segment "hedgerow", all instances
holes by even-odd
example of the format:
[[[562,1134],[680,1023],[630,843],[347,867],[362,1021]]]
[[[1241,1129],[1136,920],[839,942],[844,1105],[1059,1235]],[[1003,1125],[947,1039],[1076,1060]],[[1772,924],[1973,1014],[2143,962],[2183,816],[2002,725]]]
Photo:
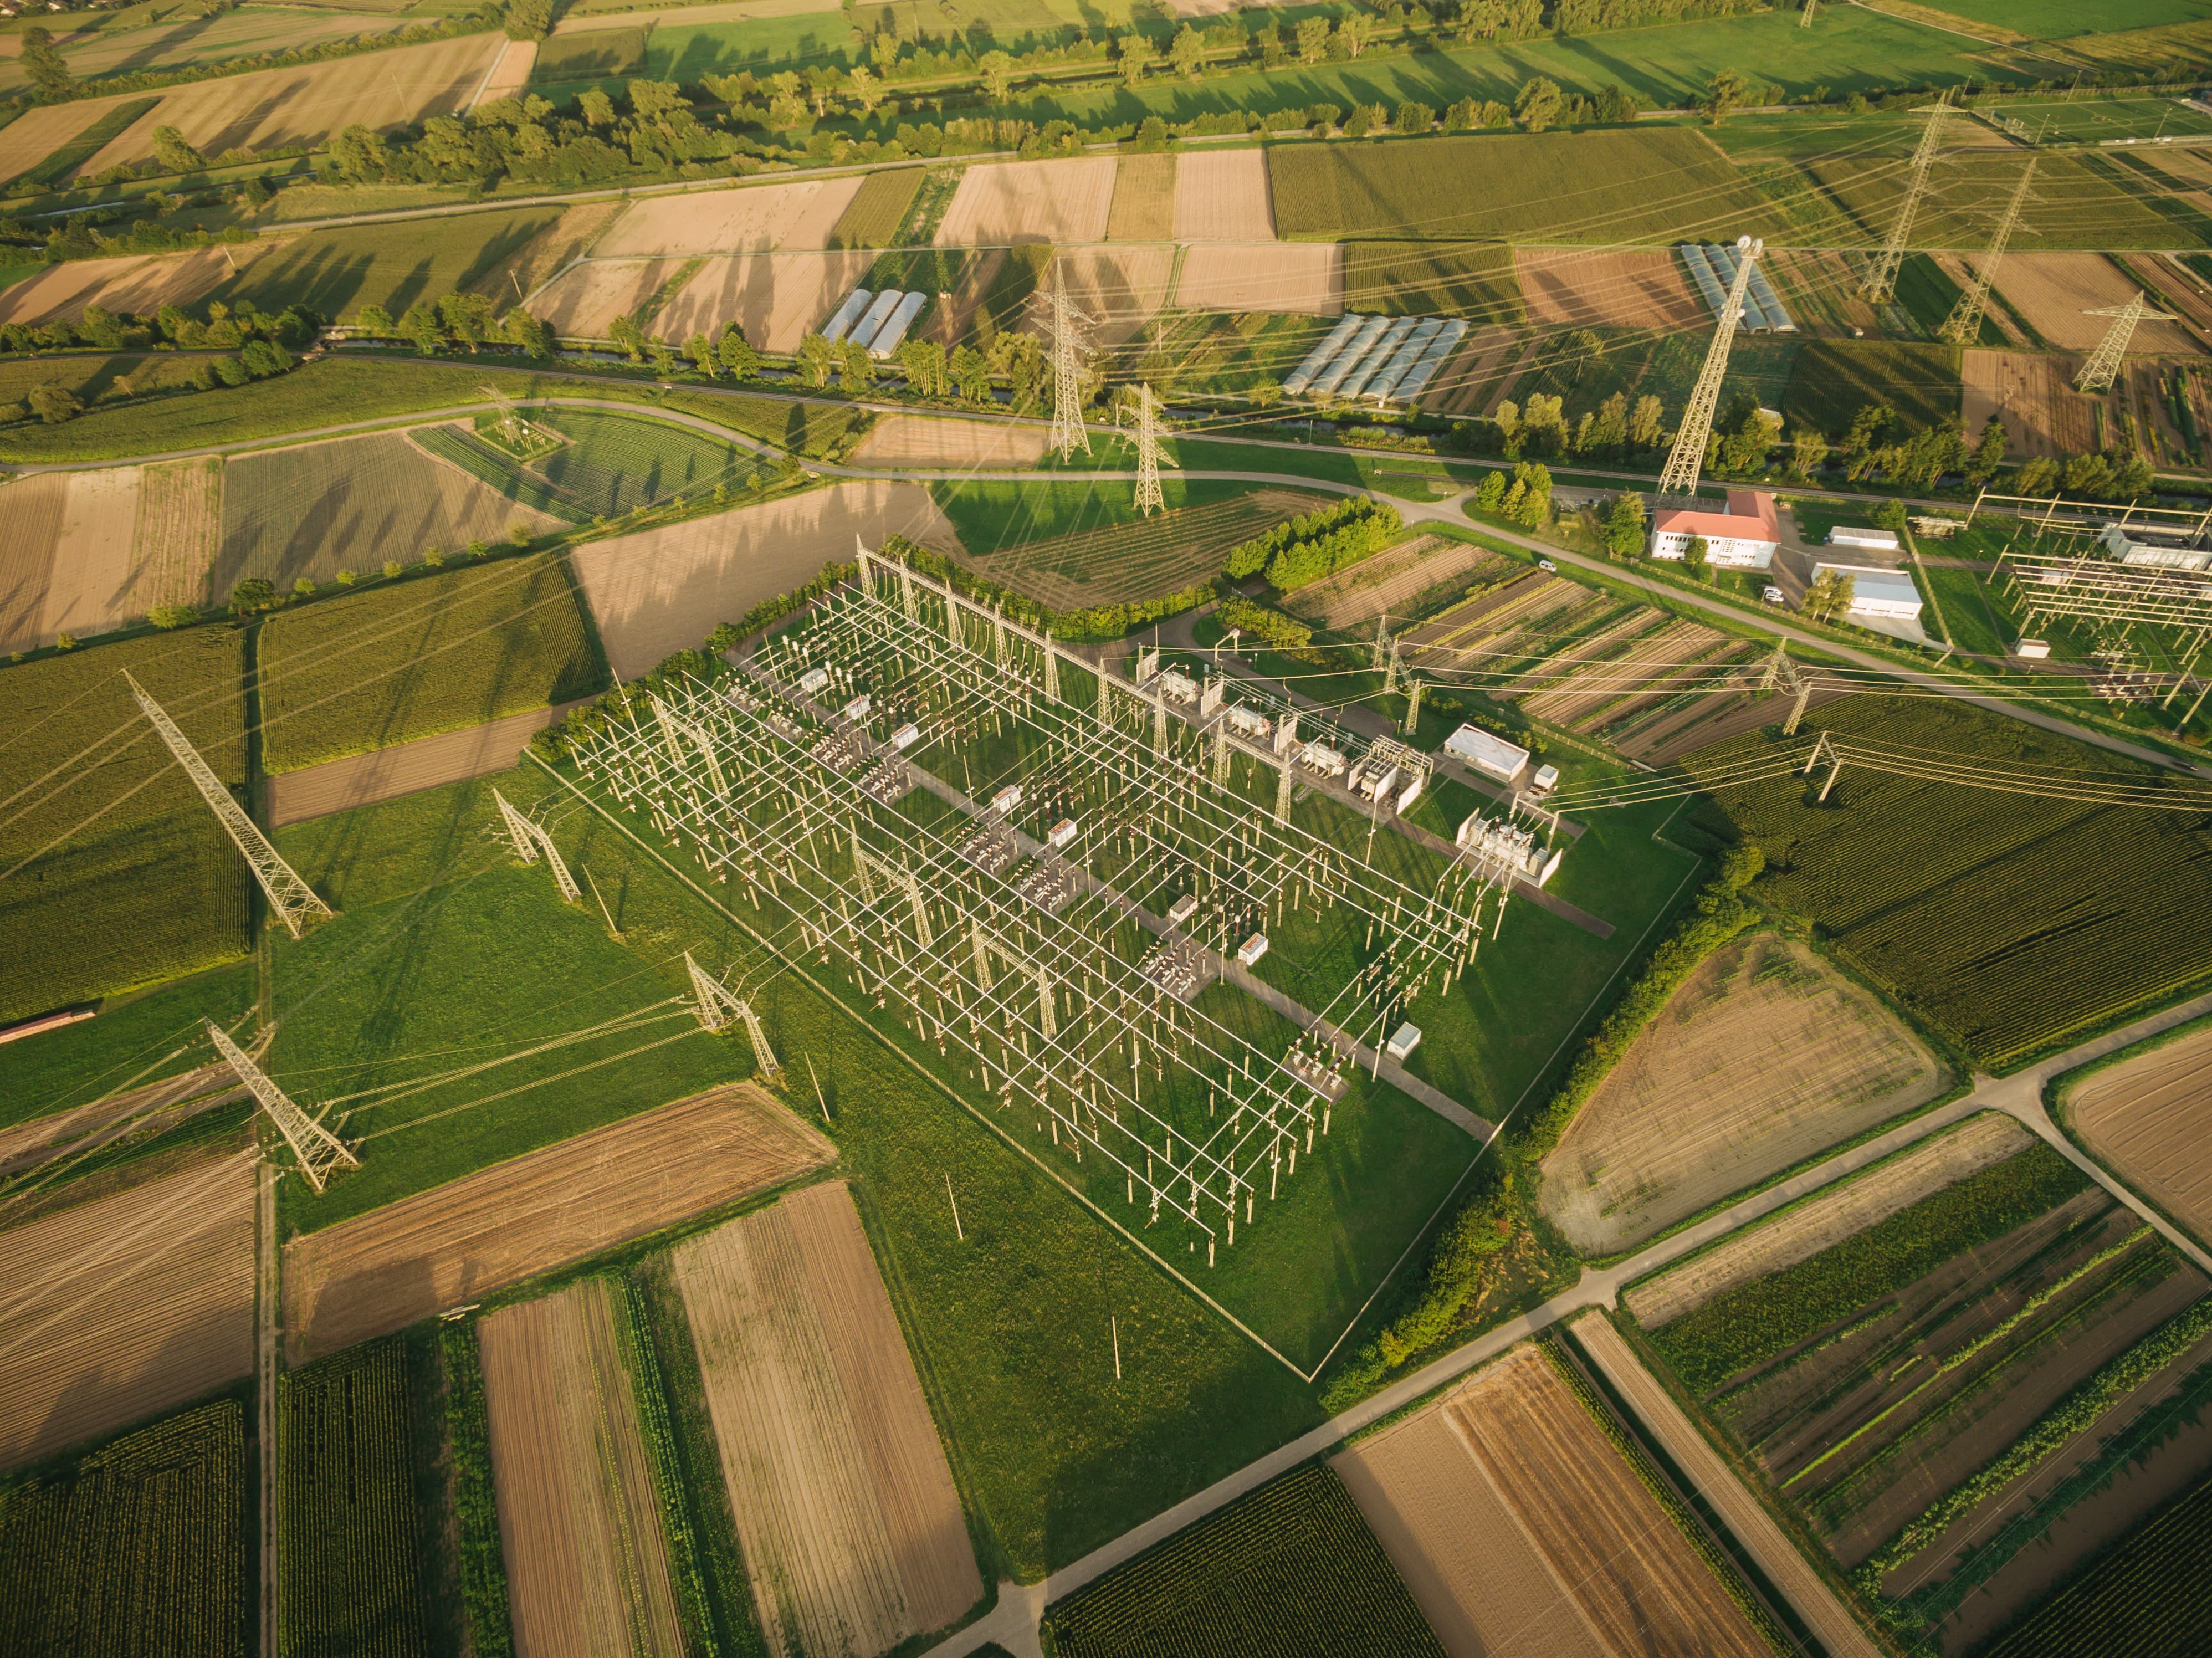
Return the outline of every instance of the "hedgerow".
[[[508,1588],[502,1553],[489,1433],[488,1406],[474,1319],[445,1325],[439,1333],[447,1399],[447,1430],[452,1456],[453,1503],[458,1533],[457,1562],[462,1602],[467,1622],[468,1649],[474,1658],[514,1658],[514,1641]]]
[[[1237,596],[1224,600],[1214,615],[1224,629],[1233,629],[1261,643],[1283,650],[1300,650],[1311,645],[1312,629],[1273,610]]]
[[[1285,523],[1231,550],[1224,572],[1231,580],[1240,580],[1265,569],[1269,582],[1283,592],[1305,585],[1364,559],[1389,544],[1403,529],[1403,520],[1395,507],[1355,497]]]

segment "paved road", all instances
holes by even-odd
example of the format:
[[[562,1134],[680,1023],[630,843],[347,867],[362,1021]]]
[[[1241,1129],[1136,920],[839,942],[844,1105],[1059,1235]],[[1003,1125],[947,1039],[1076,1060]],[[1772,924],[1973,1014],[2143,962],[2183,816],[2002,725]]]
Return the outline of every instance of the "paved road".
[[[2070,1145],[2051,1123],[2040,1101],[2044,1084],[2066,1072],[2212,1011],[2210,993],[2085,1042],[2006,1078],[1979,1078],[1969,1095],[1858,1145],[1666,1238],[1610,1268],[1586,1268],[1574,1288],[1474,1340],[1031,1586],[1001,1582],[999,1604],[992,1612],[930,1650],[926,1658],[963,1658],[992,1640],[1024,1658],[1042,1655],[1036,1620],[1046,1606],[1255,1488],[1462,1376],[1522,1339],[1561,1321],[1594,1309],[1612,1309],[1627,1284],[1896,1151],[1987,1108],[2004,1111],[2047,1139],[2206,1271],[2212,1272],[2212,1257],[2151,1212],[2148,1206]],[[1725,1513],[1748,1497],[1731,1479],[1706,1495],[1717,1511]]]

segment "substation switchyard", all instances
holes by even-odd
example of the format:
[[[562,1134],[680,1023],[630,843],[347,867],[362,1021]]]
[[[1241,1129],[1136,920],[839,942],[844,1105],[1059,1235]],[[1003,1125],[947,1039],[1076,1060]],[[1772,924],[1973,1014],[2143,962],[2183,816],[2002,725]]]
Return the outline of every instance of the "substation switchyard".
[[[896,561],[861,551],[859,580],[825,597],[737,665],[637,699],[578,759],[586,783],[692,859],[785,960],[834,968],[862,1017],[896,1019],[1006,1133],[1022,1135],[1090,1202],[1188,1224],[1187,1252],[1214,1264],[1316,1153],[1339,1111],[1356,1110],[1395,1070],[1381,1051],[1422,994],[1447,988],[1500,922],[1515,865],[1483,837],[1450,858],[1389,836],[1395,874],[1372,861],[1374,819],[1328,785],[1375,757],[1299,739],[1296,715],[1235,702],[1209,677],[1186,702],[1153,657],[1131,681]]]

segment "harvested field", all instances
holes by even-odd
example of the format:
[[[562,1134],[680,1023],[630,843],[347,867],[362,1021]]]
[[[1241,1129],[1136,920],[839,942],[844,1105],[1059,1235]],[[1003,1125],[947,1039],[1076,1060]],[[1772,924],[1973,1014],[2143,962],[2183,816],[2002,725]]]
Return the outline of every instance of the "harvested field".
[[[1041,425],[898,415],[889,416],[872,428],[852,457],[855,464],[872,465],[933,465],[999,468],[1030,465],[1040,459],[1045,450],[1049,428]]]
[[[432,1314],[772,1187],[831,1160],[835,1149],[759,1089],[741,1084],[719,1089],[621,1121],[333,1226],[294,1237],[284,1249],[286,1348],[291,1364],[400,1329]]]
[[[254,1213],[257,1172],[253,1153],[234,1149],[196,1161],[172,1174],[38,1217],[0,1235],[0,1470],[34,1461],[188,1401],[251,1372],[252,1363]]]
[[[1995,277],[1995,288],[2044,339],[2062,350],[2086,352],[2094,348],[2110,326],[2111,319],[2082,314],[2087,310],[2125,305],[2142,289],[2107,257],[2098,252],[2031,253],[2008,252]],[[2136,329],[2130,348],[2131,355],[2159,355],[2193,352],[2197,343],[2183,324],[2145,320]]]
[[[1510,1654],[1698,1655],[1766,1655],[1767,1645],[1540,1350],[1522,1345],[1429,1406],[1332,1460],[1453,1658]]]
[[[520,96],[528,86],[538,56],[539,44],[536,39],[509,40],[471,100],[471,107],[504,98]]]
[[[2018,455],[2062,458],[2092,452],[2096,446],[2095,400],[2075,392],[2070,383],[2080,359],[2045,355],[1970,349],[1962,355],[1962,416],[1967,433],[1978,434],[1991,413],[2002,415],[2009,452]]]
[[[844,1652],[867,1658],[958,1618],[983,1591],[945,1452],[849,1193],[842,1181],[812,1187],[676,1248],[672,1273],[686,1309],[760,1625],[769,1651]]]
[[[1054,280],[1066,286],[1075,304],[1097,325],[1091,335],[1099,345],[1109,347],[1121,345],[1137,337],[1165,302],[1176,250],[1168,245],[1135,247],[1082,247],[1055,252],[1053,266]],[[1045,330],[1042,307],[1036,307],[1031,322],[1037,332]]]
[[[1869,993],[1857,987],[1797,943],[1763,932],[1723,947],[1692,975],[1611,1071],[1543,1163],[1542,1210],[1585,1255],[1609,1256],[1937,1095],[1945,1084],[1944,1066]]]
[[[279,243],[265,238],[234,247],[207,248],[178,254],[135,256],[63,262],[27,280],[0,289],[0,323],[36,324],[59,319],[75,321],[90,304],[115,313],[129,311],[150,317],[164,305],[190,306],[232,276],[234,266],[243,270]]]
[[[990,249],[966,256],[968,265],[952,291],[950,302],[934,302],[926,310],[919,324],[918,336],[951,349],[965,340],[1010,258],[1006,249]]]
[[[1474,323],[1521,321],[1523,311],[1510,249],[1481,245],[1396,241],[1364,241],[1343,244],[1345,307],[1349,311],[1397,316],[1460,315]]]
[[[1491,404],[1491,393],[1521,337],[1517,331],[1500,325],[1472,329],[1455,354],[1434,377],[1419,401],[1420,408],[1427,413],[1462,414],[1486,412]]]
[[[630,207],[595,251],[599,257],[664,257],[696,254],[822,251],[832,246],[830,234],[863,185],[866,174],[841,178],[696,192],[641,201]]]
[[[1185,242],[1273,241],[1276,235],[1268,182],[1267,151],[1257,148],[1231,149],[1194,149],[1181,158],[1174,197],[1174,240]]]
[[[157,1122],[164,1127],[214,1105],[249,1098],[228,1066],[217,1062],[118,1094],[110,1094],[0,1130],[0,1175],[12,1175],[61,1157],[78,1155]]]
[[[126,618],[139,503],[141,468],[123,465],[69,474],[67,499],[40,626],[40,635],[50,638],[64,631],[80,635],[109,629]]]
[[[106,112],[102,105],[87,100],[34,106],[0,129],[0,183],[4,183],[38,165],[49,155],[87,131]]]
[[[895,532],[944,553],[959,550],[950,525],[922,485],[885,481],[847,483],[776,501],[581,545],[571,553],[572,564],[594,615],[612,669],[622,678],[642,674],[675,650],[696,647],[716,621],[740,617],[756,604],[801,586],[828,563],[850,560],[857,535],[872,545]]]
[[[237,456],[227,463],[222,493],[223,540],[212,580],[215,592],[226,594],[246,575],[264,575],[287,590],[302,575],[319,584],[333,580],[341,569],[374,570],[389,559],[411,563],[428,550],[453,553],[475,538],[496,543],[518,519],[541,531],[556,522],[423,453],[402,434],[385,433]]]
[[[664,340],[680,341],[700,331],[718,335],[724,323],[735,321],[756,349],[781,354],[795,350],[805,335],[821,327],[844,297],[866,274],[877,256],[862,249],[816,253],[761,254],[708,260],[660,308],[649,325],[649,331]]]
[[[1741,1284],[1805,1260],[1887,1216],[2017,1153],[2033,1143],[2033,1135],[2011,1118],[1989,1111],[1932,1137],[1792,1208],[1780,1217],[1737,1236],[1623,1293],[1620,1304],[1648,1329],[1662,1325]]]
[[[427,737],[268,778],[268,824],[271,829],[372,805],[453,782],[507,770],[518,764],[532,738],[589,700],[582,699],[506,716],[469,729]]]
[[[1340,244],[1308,244],[1257,246],[1246,244],[1200,244],[1186,248],[1174,303],[1186,309],[1232,312],[1270,312],[1324,316],[1341,315],[1345,302],[1344,249]]]
[[[978,163],[967,167],[933,239],[938,246],[1006,246],[1030,243],[1060,244],[1101,241],[1105,239],[1117,163],[1109,156],[1070,160]]]
[[[1176,235],[1178,157],[1172,155],[1127,155],[1118,158],[1106,236],[1109,241],[1165,241]]]
[[[2212,1029],[2207,1027],[2094,1073],[2065,1089],[2066,1121],[2087,1150],[2134,1189],[2200,1239],[2212,1235],[2212,1164],[2203,1154],[2212,1129]]]
[[[532,308],[558,337],[574,339],[605,340],[614,320],[623,316],[641,320],[654,297],[684,268],[682,258],[620,259],[593,258],[572,264],[532,297]]]
[[[319,144],[329,135],[357,124],[381,131],[462,110],[506,44],[502,36],[487,33],[380,52],[373,58],[374,73],[362,63],[341,59],[218,78],[176,88],[162,94],[158,105],[79,168],[78,178],[89,178],[120,163],[138,161],[152,156],[152,132],[158,126],[176,126],[186,142],[212,158],[234,147],[254,151]],[[94,100],[88,106],[100,111],[123,99]]]
[[[1709,313],[1686,282],[1679,257],[1671,251],[1626,252],[1565,249],[1515,249],[1512,258],[1522,298],[1532,320],[1548,325],[1694,330],[1710,323]]]
[[[2115,256],[2125,270],[2135,278],[2157,308],[2176,313],[2194,330],[2201,351],[2212,331],[2212,290],[2209,290],[2203,280],[2172,256],[2136,253]]]
[[[668,1546],[630,1379],[623,1363],[608,1284],[588,1278],[547,1297],[505,1308],[483,1318],[478,1327],[491,1453],[517,1658],[681,1658],[686,1649],[669,1568]]]
[[[1492,578],[1515,567],[1501,554],[1439,536],[1419,536],[1294,592],[1283,607],[1316,628],[1345,631],[1361,631],[1382,615],[1395,613],[1402,616],[1439,603],[1445,590]]]
[[[626,203],[618,200],[586,203],[570,208],[535,235],[507,262],[506,270],[494,270],[492,280],[501,275],[511,276],[510,289],[534,297],[538,288],[570,263],[586,255],[594,242],[623,210]]]
[[[129,586],[124,599],[125,615],[142,614],[162,604],[204,604],[212,599],[210,577],[220,550],[222,464],[217,458],[149,465],[140,470],[139,502]]]

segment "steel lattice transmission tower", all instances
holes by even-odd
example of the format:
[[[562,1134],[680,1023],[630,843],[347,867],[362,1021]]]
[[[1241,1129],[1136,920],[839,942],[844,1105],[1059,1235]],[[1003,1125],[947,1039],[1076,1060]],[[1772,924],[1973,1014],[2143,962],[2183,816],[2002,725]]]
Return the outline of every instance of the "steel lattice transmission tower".
[[[1905,193],[1884,246],[1869,265],[1862,293],[1868,300],[1879,303],[1891,300],[1915,220],[1928,188],[1928,176],[1946,117],[1951,112],[1950,89],[1945,88],[1936,104],[1926,107],[1928,122],[1911,158]]]
[[[1987,299],[1995,275],[2027,199],[2038,161],[2032,156],[1997,226],[1986,254],[1976,266],[1975,279],[1962,294],[1939,331],[1940,337],[1964,345],[1972,345],[1978,337]]]
[[[318,1194],[323,1191],[330,1171],[337,1167],[359,1168],[359,1160],[341,1141],[301,1110],[213,1021],[206,1028],[217,1052],[264,1109],[295,1153],[301,1169]]]
[[[2172,314],[2150,309],[2147,296],[2140,291],[2125,306],[2085,311],[2084,314],[2113,318],[2112,323],[2074,382],[2077,389],[2086,393],[2100,393],[2110,390],[2118,375],[2127,348],[2137,325],[2143,320],[2176,320]]]
[[[512,805],[496,788],[494,796],[501,815],[503,826],[518,859],[526,865],[535,863],[541,853],[549,863],[565,902],[580,904],[581,893],[554,844],[549,833]]]
[[[684,957],[690,979],[697,1017],[707,1031],[719,1034],[735,1022],[744,1025],[754,1049],[758,1069],[764,1077],[774,1078],[781,1069],[769,1046],[761,1022],[748,1001],[733,994],[725,985],[701,968],[687,950]]]
[[[1159,445],[1158,404],[1148,382],[1138,386],[1138,478],[1134,504],[1146,517],[1156,509],[1164,510],[1164,497],[1159,474],[1163,464],[1173,467],[1176,463],[1162,461]]]
[[[1750,276],[1763,250],[1763,242],[1747,237],[1739,237],[1737,270],[1704,365],[1678,428],[1675,440],[1657,487],[1656,498],[1662,501],[1675,494],[1694,499],[1709,435],[1735,333],[1742,316]]]
[[[301,936],[303,922],[331,919],[335,914],[281,856],[168,716],[125,670],[124,675],[138,705],[248,861],[271,907],[295,939]]]
[[[1055,285],[1051,298],[1051,326],[1054,382],[1054,413],[1048,447],[1067,459],[1079,445],[1087,456],[1091,452],[1082,414],[1083,389],[1082,333],[1091,321],[1071,302],[1064,285]]]

